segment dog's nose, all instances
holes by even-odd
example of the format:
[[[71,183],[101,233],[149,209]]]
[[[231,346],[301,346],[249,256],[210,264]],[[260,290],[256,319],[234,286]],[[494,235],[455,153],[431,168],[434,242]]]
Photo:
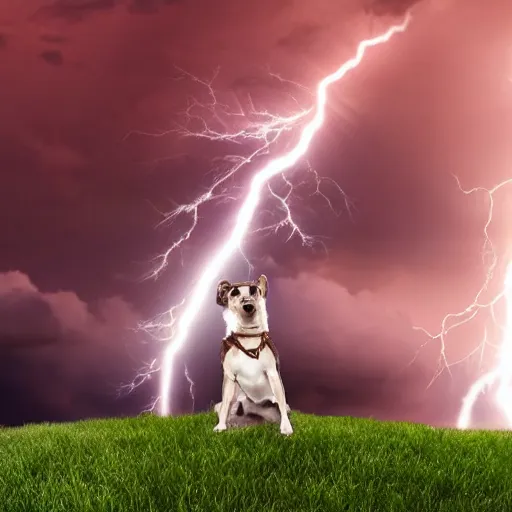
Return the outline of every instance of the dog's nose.
[[[255,309],[254,305],[250,304],[244,304],[243,307],[244,311],[248,313],[252,313]]]

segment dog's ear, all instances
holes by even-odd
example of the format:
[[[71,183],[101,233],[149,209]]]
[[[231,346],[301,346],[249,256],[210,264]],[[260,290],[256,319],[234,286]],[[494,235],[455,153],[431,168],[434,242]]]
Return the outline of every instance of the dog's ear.
[[[266,276],[262,274],[258,279],[256,282],[261,291],[263,298],[266,298],[268,293],[268,281]]]
[[[231,284],[227,280],[223,280],[218,283],[216,300],[218,305],[225,306],[227,305],[227,294],[231,288]]]

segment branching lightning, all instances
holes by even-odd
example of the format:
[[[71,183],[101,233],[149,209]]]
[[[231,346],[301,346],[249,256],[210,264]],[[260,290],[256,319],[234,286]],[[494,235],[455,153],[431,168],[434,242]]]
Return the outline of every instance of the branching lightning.
[[[192,411],[194,411],[195,405],[195,398],[194,391],[195,385],[194,381],[190,378],[188,370],[188,369],[185,365],[185,379],[186,377],[188,384],[189,382],[189,393],[191,397],[192,401]]]
[[[503,289],[489,300],[484,300],[484,296],[492,282],[500,260],[489,232],[493,220],[495,201],[495,194],[507,185],[512,184],[512,179],[505,180],[491,189],[476,187],[465,191],[456,177],[460,190],[467,195],[477,192],[483,192],[488,196],[489,206],[486,220],[483,230],[482,260],[485,270],[485,276],[482,284],[469,304],[462,311],[447,314],[442,320],[440,332],[432,334],[420,327],[415,328],[423,331],[433,340],[440,340],[440,352],[438,368],[430,384],[445,371],[451,372],[450,368],[480,352],[480,359],[482,363],[484,352],[487,348],[497,348],[488,339],[487,329],[485,329],[481,343],[465,357],[457,361],[449,362],[446,353],[446,338],[450,332],[459,327],[470,322],[476,317],[487,311],[492,322],[501,329],[501,342],[498,347],[497,361],[493,368],[478,378],[471,386],[463,401],[457,422],[457,427],[463,429],[470,427],[474,408],[478,397],[492,385],[496,385],[497,389],[495,396],[496,404],[506,419],[508,428],[512,428],[512,262],[508,262]],[[503,299],[505,303],[505,325],[498,325],[495,312],[496,307]]]
[[[367,50],[372,47],[386,43],[396,34],[405,31],[411,18],[407,15],[402,23],[391,27],[385,33],[359,43],[355,56],[340,66],[337,70],[323,78],[317,85],[314,108],[300,109],[298,113],[283,117],[264,112],[253,113],[252,118],[256,119],[237,132],[222,132],[210,127],[203,117],[196,114],[194,109],[199,106],[208,110],[217,122],[225,126],[217,111],[227,112],[227,106],[217,101],[211,82],[202,81],[185,72],[194,81],[207,88],[210,102],[205,105],[192,99],[186,112],[187,118],[201,124],[201,131],[192,131],[185,125],[180,125],[175,131],[184,136],[201,137],[213,141],[227,141],[239,144],[255,140],[261,145],[247,157],[230,157],[234,165],[220,176],[207,191],[191,203],[180,206],[165,217],[163,222],[174,221],[180,214],[189,214],[192,219],[189,229],[159,257],[151,276],[157,277],[168,264],[170,255],[191,237],[199,219],[198,209],[206,203],[226,196],[225,183],[242,168],[262,155],[269,154],[270,148],[284,133],[300,129],[297,142],[291,149],[268,161],[253,177],[245,194],[245,199],[238,210],[234,227],[231,232],[210,257],[208,263],[201,269],[190,294],[182,302],[183,309],[177,322],[174,317],[175,307],[159,318],[143,327],[147,330],[157,329],[166,331],[166,336],[159,340],[166,345],[158,369],[156,359],[147,371],[139,373],[131,388],[150,378],[156,370],[160,371],[160,396],[152,405],[153,410],[158,403],[161,415],[171,414],[170,397],[175,355],[182,349],[188,337],[192,324],[206,297],[204,291],[212,286],[229,260],[237,250],[241,252],[242,244],[261,201],[264,190],[268,190],[272,199],[276,200],[284,217],[276,223],[253,231],[278,231],[285,227],[290,230],[290,237],[299,236],[303,244],[311,245],[314,240],[301,229],[293,217],[289,201],[293,186],[284,173],[294,167],[306,154],[314,137],[322,126],[325,118],[328,87],[341,79],[360,64]],[[279,175],[287,189],[284,195],[278,194],[269,181]],[[324,196],[319,187],[324,179],[309,167],[309,171],[315,176],[317,187],[314,193]],[[351,203],[337,183],[329,180],[342,193],[348,210]],[[186,377],[190,385],[190,392],[193,399],[193,382],[186,370]],[[326,198],[329,206],[334,210],[330,201]],[[239,114],[246,120],[244,112]]]

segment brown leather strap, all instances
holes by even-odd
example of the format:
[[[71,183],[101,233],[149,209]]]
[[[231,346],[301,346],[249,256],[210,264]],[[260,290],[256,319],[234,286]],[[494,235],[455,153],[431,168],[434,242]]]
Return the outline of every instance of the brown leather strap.
[[[276,348],[268,332],[264,332],[258,335],[241,333],[232,333],[223,339],[221,345],[221,364],[223,363],[226,355],[230,348],[235,347],[239,349],[249,357],[256,359],[259,359],[259,355],[264,348],[268,346],[272,352],[276,360],[276,365],[278,372],[280,368],[279,356]],[[255,349],[247,349],[241,344],[237,338],[241,337],[244,338],[255,337],[260,336],[261,340],[260,344]]]

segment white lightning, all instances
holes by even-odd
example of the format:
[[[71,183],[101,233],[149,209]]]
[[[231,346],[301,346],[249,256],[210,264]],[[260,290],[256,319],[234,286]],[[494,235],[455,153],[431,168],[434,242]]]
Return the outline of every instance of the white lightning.
[[[285,133],[300,128],[299,140],[290,150],[268,162],[252,179],[244,201],[238,211],[234,228],[215,253],[211,255],[208,264],[202,269],[190,294],[179,306],[184,306],[178,321],[174,315],[176,307],[171,308],[166,314],[142,327],[148,332],[164,330],[167,334],[158,340],[166,345],[160,366],[155,359],[127,388],[131,390],[149,379],[156,371],[160,371],[160,395],[149,408],[154,409],[158,403],[161,415],[167,415],[171,413],[170,398],[174,358],[185,344],[192,324],[206,297],[204,291],[212,286],[226,264],[236,251],[242,251],[241,245],[247,233],[262,196],[262,192],[267,189],[284,214],[283,219],[273,225],[253,231],[277,231],[285,227],[290,229],[290,237],[298,235],[304,245],[310,245],[316,240],[304,232],[293,218],[289,202],[293,186],[284,173],[294,167],[307,152],[314,137],[321,127],[325,118],[328,87],[341,79],[360,64],[367,49],[385,43],[394,35],[405,31],[410,21],[408,13],[402,23],[391,27],[384,33],[359,43],[354,57],[347,61],[335,71],[322,79],[317,85],[314,108],[300,110],[292,115],[278,116],[265,112],[252,112],[253,120],[245,128],[235,132],[224,132],[211,128],[202,117],[194,113],[195,107],[206,108],[220,124],[225,125],[217,110],[231,115],[240,115],[247,119],[244,112],[237,114],[228,111],[228,107],[217,101],[211,82],[203,81],[185,72],[187,76],[207,89],[211,102],[204,104],[192,99],[186,112],[187,119],[201,124],[201,131],[192,131],[184,124],[173,130],[183,136],[201,137],[214,141],[226,141],[237,143],[256,141],[264,143],[247,157],[232,156],[228,158],[235,164],[226,172],[203,194],[191,203],[180,206],[164,218],[163,222],[173,222],[180,214],[190,214],[192,219],[189,229],[160,256],[150,276],[155,277],[163,271],[168,264],[170,255],[190,238],[199,221],[198,208],[208,202],[228,197],[223,187],[240,169],[260,156],[268,154],[271,146]],[[334,211],[332,204],[320,189],[322,181],[329,181],[343,196],[350,215],[350,200],[336,182],[328,178],[321,178],[316,171],[309,167],[316,180],[315,194],[325,198],[330,208]],[[269,182],[273,177],[281,175],[287,190],[286,195],[279,195]],[[193,400],[193,382],[185,369],[185,374],[190,386],[190,393]],[[274,73],[274,78],[286,81]],[[295,86],[302,87],[293,82],[287,81]],[[157,135],[166,135],[168,130]],[[168,321],[160,321],[167,316]]]
[[[491,370],[480,377],[473,383],[464,399],[457,423],[458,428],[465,429],[471,425],[472,415],[473,409],[480,394],[493,385],[497,383],[497,388],[495,398],[497,406],[504,415],[506,419],[508,429],[512,428],[512,263],[509,263],[506,273],[504,288],[502,294],[506,303],[506,323],[503,329],[501,344],[498,354],[496,366]]]
[[[351,70],[359,65],[367,49],[386,42],[395,34],[405,30],[409,22],[409,15],[402,24],[390,27],[384,34],[362,41],[358,46],[355,56],[346,62],[335,71],[321,80],[317,87],[316,98],[316,105],[313,116],[302,129],[298,142],[290,151],[269,161],[252,179],[246,197],[237,214],[235,226],[229,235],[202,270],[191,293],[186,300],[184,309],[178,321],[177,332],[164,350],[161,372],[160,397],[160,413],[167,416],[170,412],[170,397],[174,357],[184,345],[195,317],[206,297],[204,291],[213,285],[225,265],[237,249],[239,250],[260,201],[263,188],[274,177],[292,168],[306,153],[314,136],[322,126],[325,116],[328,87],[342,78]],[[256,130],[256,137],[267,136],[269,132],[274,137],[293,126],[308,115],[310,111],[304,111],[287,119],[270,116],[270,132],[266,128],[262,135],[260,126]],[[205,129],[207,138],[223,139],[226,135]],[[198,201],[189,207],[189,211],[197,212]],[[212,191],[208,191],[203,201],[212,198]],[[247,137],[247,131],[242,131],[237,136]],[[161,263],[165,265],[169,253],[166,254]],[[248,161],[241,161],[239,165],[244,165]],[[288,222],[292,222],[287,216]]]
[[[494,216],[495,194],[507,185],[512,184],[512,179],[505,180],[492,188],[476,187],[465,191],[456,177],[460,191],[467,195],[477,192],[483,192],[488,196],[489,204],[487,216],[483,229],[484,240],[482,248],[482,260],[485,270],[485,276],[482,284],[469,304],[459,312],[447,314],[442,320],[441,329],[437,334],[432,334],[419,327],[415,328],[427,333],[429,338],[440,342],[440,354],[438,368],[430,384],[446,370],[450,373],[450,368],[466,360],[479,352],[482,363],[485,348],[496,348],[488,339],[487,329],[485,329],[482,341],[478,346],[463,358],[457,361],[449,362],[446,353],[446,339],[449,333],[461,326],[470,323],[473,319],[487,311],[492,322],[501,328],[502,334],[495,366],[476,380],[471,386],[464,398],[457,422],[457,427],[463,429],[470,428],[473,410],[480,395],[493,385],[498,386],[495,397],[498,408],[505,416],[508,428],[512,428],[512,262],[508,263],[503,289],[489,300],[483,300],[484,294],[488,291],[500,262],[496,249],[489,232]],[[505,300],[505,326],[500,326],[497,321],[495,313],[496,307],[501,300]]]

